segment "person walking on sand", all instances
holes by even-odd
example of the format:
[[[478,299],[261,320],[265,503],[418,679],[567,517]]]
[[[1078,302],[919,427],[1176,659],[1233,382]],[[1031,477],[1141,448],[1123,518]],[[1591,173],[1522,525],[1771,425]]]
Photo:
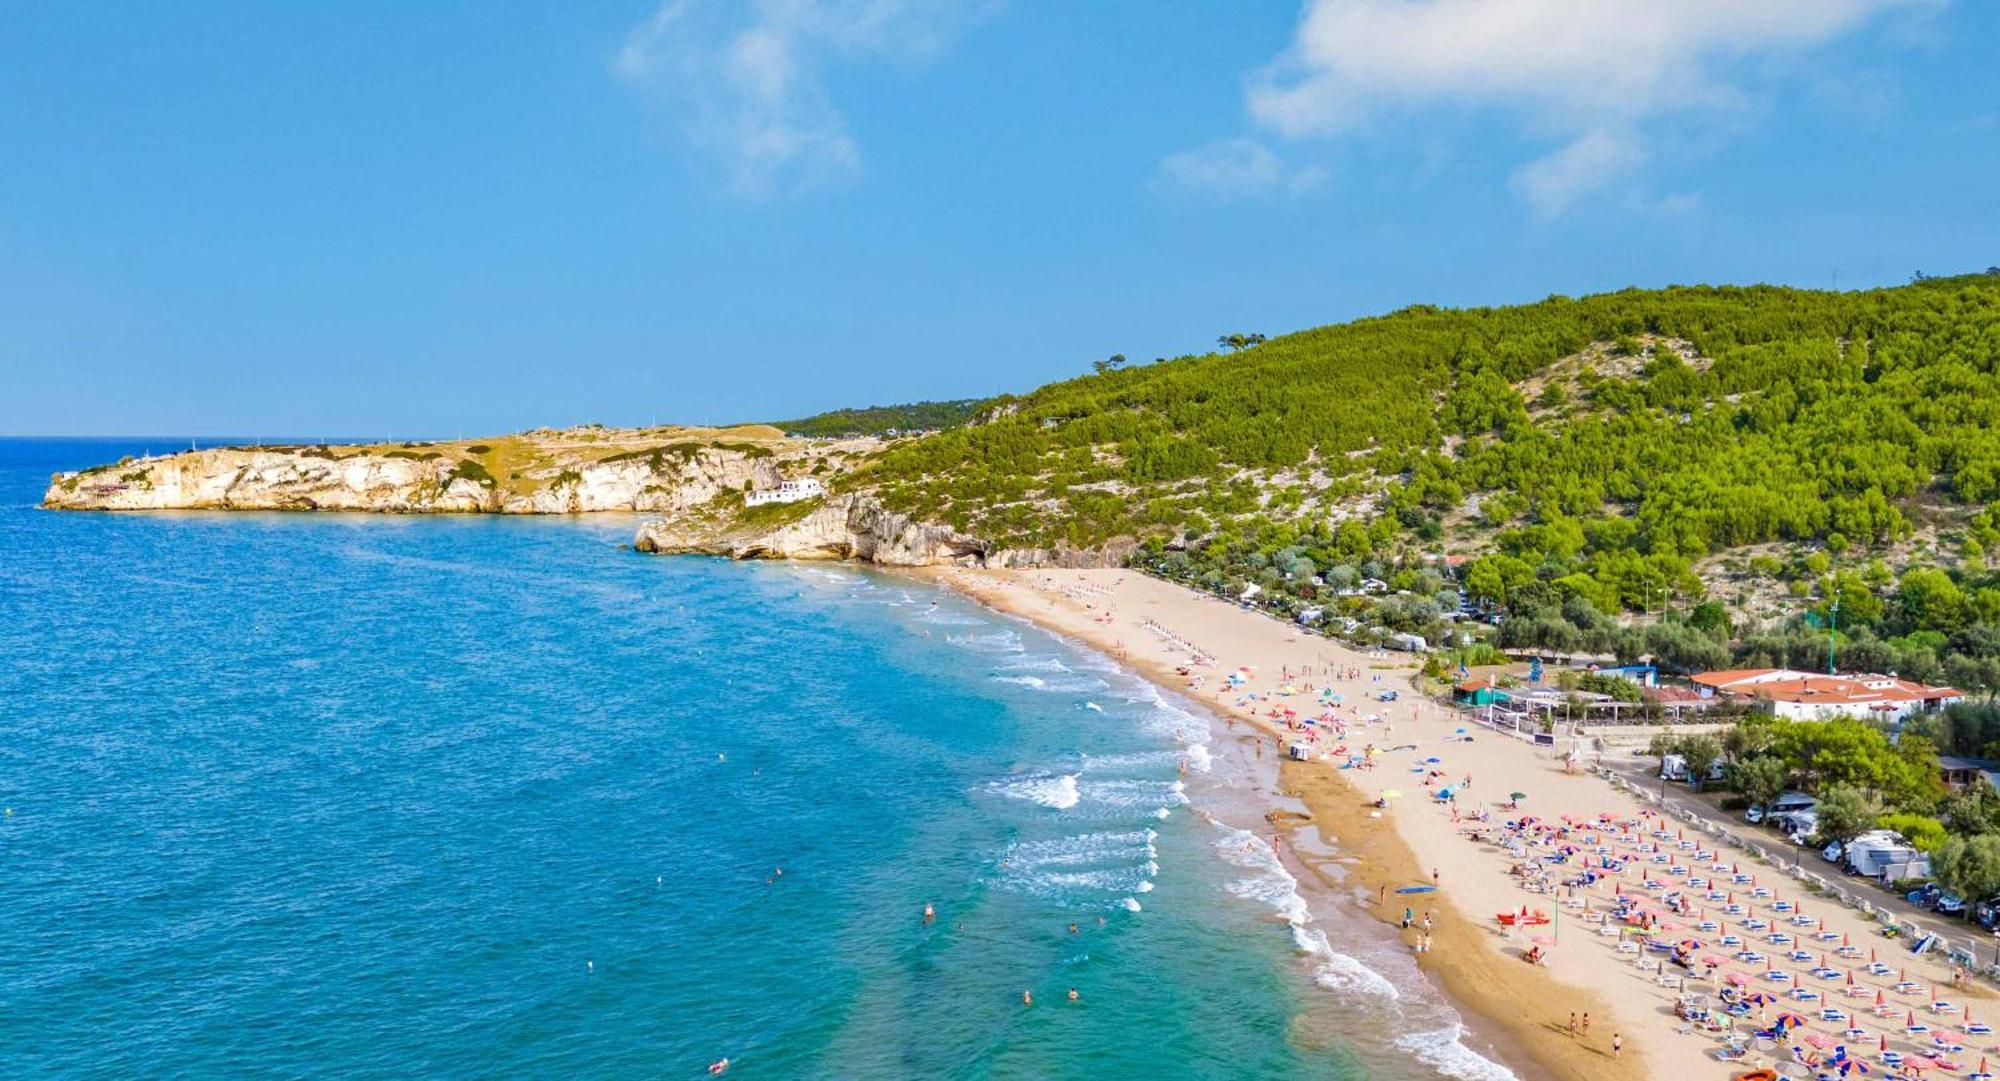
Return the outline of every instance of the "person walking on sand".
[[[1590,1015],[1586,1010],[1581,1016],[1581,1034],[1587,1038],[1590,1025]]]
[[[1570,1015],[1568,1026],[1568,1033],[1573,1039],[1579,1035],[1579,1027],[1578,1016],[1574,1011]]]
[[[1622,1056],[1622,1044],[1623,1046],[1622,1034],[1614,1032],[1611,1043],[1613,1056],[1615,1060]]]

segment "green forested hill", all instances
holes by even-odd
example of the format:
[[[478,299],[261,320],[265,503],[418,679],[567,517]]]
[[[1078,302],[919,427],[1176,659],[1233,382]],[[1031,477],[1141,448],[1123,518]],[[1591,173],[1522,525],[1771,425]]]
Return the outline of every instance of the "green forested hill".
[[[1234,354],[1191,357],[1084,376],[980,407],[992,419],[891,449],[862,477],[892,504],[1013,545],[1150,543],[1159,569],[1222,587],[1256,581],[1274,595],[1308,601],[1330,576],[1415,574],[1426,555],[1465,554],[1463,582],[1476,600],[1520,616],[1510,634],[1587,639],[1608,615],[1719,602],[1741,621],[1754,596],[1797,614],[1834,591],[1843,597],[1842,625],[1865,631],[1871,611],[1885,633],[1950,635],[2000,620],[2000,594],[1983,561],[2000,537],[1984,505],[2000,488],[2000,276],[1973,275],[1845,294],[1772,287],[1639,290],[1501,308],[1453,310],[1425,307],[1279,337]],[[1898,580],[1934,562],[1959,594],[1922,619],[1897,598]],[[1932,658],[1964,652],[1932,641]]]
[[[892,432],[914,432],[955,427],[968,422],[979,403],[978,398],[841,409],[794,420],[771,422],[774,426],[794,436],[811,437],[837,437],[853,435],[882,435]]]

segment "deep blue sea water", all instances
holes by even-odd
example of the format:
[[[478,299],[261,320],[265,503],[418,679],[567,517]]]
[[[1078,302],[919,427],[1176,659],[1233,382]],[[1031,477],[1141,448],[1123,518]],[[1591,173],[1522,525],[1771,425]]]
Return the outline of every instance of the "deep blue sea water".
[[[1307,926],[1289,876],[1244,843],[1270,769],[1200,716],[1078,647],[909,579],[848,568],[649,557],[627,550],[635,519],[54,513],[34,507],[51,471],[109,460],[165,441],[0,440],[0,913],[0,1077],[695,1077],[726,1054],[734,1077],[1095,1078],[1491,1076],[1393,946],[1334,912]]]

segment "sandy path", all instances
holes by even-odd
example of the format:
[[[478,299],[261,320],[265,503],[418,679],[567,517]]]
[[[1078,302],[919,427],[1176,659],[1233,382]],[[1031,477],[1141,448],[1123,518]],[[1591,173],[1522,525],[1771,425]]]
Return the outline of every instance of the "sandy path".
[[[1496,823],[1517,813],[1636,819],[1647,811],[1635,798],[1586,773],[1568,774],[1552,752],[1472,726],[1473,743],[1453,739],[1465,720],[1411,692],[1408,659],[1371,658],[1259,614],[1136,573],[1111,570],[949,571],[931,573],[977,599],[1109,652],[1145,676],[1232,717],[1260,725],[1276,739],[1283,726],[1264,715],[1274,704],[1317,715],[1318,692],[1330,686],[1342,696],[1348,750],[1378,749],[1375,768],[1341,770],[1324,761],[1286,764],[1281,782],[1306,803],[1324,840],[1361,862],[1346,869],[1386,895],[1376,915],[1399,923],[1405,901],[1392,890],[1439,876],[1440,892],[1415,896],[1417,912],[1436,910],[1432,952],[1419,961],[1464,1011],[1504,1029],[1503,1048],[1522,1075],[1564,1078],[1657,1077],[1684,1081],[1729,1077],[1738,1069],[1715,1059],[1716,1039],[1680,1032],[1672,1007],[1676,996],[1586,922],[1585,911],[1609,908],[1616,886],[1608,879],[1584,893],[1584,909],[1565,909],[1555,947],[1546,966],[1531,966],[1519,958],[1528,941],[1500,931],[1493,914],[1527,906],[1556,911],[1556,897],[1529,894],[1509,870],[1518,857],[1466,837],[1445,806],[1432,804],[1415,768],[1436,755],[1450,784],[1474,778],[1458,803],[1463,815],[1488,807]],[[1939,1032],[1956,1032],[1958,1015],[1927,1016],[1930,987],[1946,988],[1949,972],[1941,960],[1915,958],[1884,938],[1859,913],[1804,895],[1775,870],[1725,850],[1717,856],[1814,919],[1812,928],[1792,928],[1745,884],[1718,880],[1754,916],[1804,935],[1820,928],[1846,936],[1856,949],[1873,949],[1897,972],[1856,981],[1934,1022]],[[1881,1033],[1906,1054],[1928,1046],[1931,1034],[1905,1035],[1902,1011],[1891,1018],[1864,1017],[1870,1065]],[[1679,866],[1697,863],[1670,826],[1663,840],[1646,834],[1589,838],[1621,854],[1638,843],[1660,843]],[[1815,963],[1778,965],[1829,995],[1825,1003],[1864,1012],[1874,998],[1802,975]],[[1996,1003],[1979,992],[1939,990],[1990,1024]],[[1795,1010],[1814,1019],[1809,1028],[1837,1040],[1841,1025],[1817,1020],[1820,1003],[1784,1002],[1771,1010]],[[1968,1050],[1949,1057],[1970,1071],[1995,1038],[1958,1036]],[[1720,925],[1705,941],[1732,932],[1777,955],[1719,910],[1702,912]],[[1658,870],[1647,851],[1622,875],[1627,891]],[[1592,1019],[1587,1038],[1569,1035],[1568,1015],[1588,1011]],[[1241,665],[1256,666],[1243,688],[1231,690],[1224,677]],[[1245,704],[1243,694],[1274,695],[1291,671],[1294,694]],[[1519,813],[1494,806],[1514,790],[1531,794]],[[1386,788],[1404,793],[1376,818],[1371,803]],[[1194,666],[1200,687],[1176,671],[1202,653],[1215,663]],[[1887,987],[1905,974],[1924,990],[1898,995]],[[1623,1034],[1624,1052],[1614,1064],[1609,1046],[1613,1033]],[[1785,990],[1753,970],[1752,989]],[[1398,691],[1402,700],[1386,705],[1373,699],[1382,690]],[[1326,672],[1359,669],[1359,679],[1332,678]],[[1722,972],[1757,968],[1733,962]],[[1703,865],[1683,874],[1712,875]]]

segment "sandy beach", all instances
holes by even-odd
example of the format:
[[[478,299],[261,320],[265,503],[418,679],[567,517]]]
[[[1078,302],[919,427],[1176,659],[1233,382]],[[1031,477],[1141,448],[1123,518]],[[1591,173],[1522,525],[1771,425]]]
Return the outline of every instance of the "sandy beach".
[[[1429,951],[1417,961],[1522,1077],[1719,1079],[1787,1057],[1784,1045],[1751,1040],[1744,1063],[1719,1060],[1719,1036],[1692,1030],[1674,1011],[1682,992],[1714,993],[1729,979],[1778,998],[1732,1026],[1746,1036],[1786,1011],[1799,1014],[1800,1051],[1824,1061],[1845,1045],[1883,1077],[1882,1048],[1912,1058],[1925,1051],[1969,1073],[1996,1039],[1972,1022],[1994,1022],[1996,1001],[1978,989],[1953,989],[1944,959],[1913,956],[1858,912],[1808,894],[1780,872],[1653,815],[1639,800],[1585,771],[1569,772],[1553,751],[1488,731],[1411,691],[1411,658],[1365,654],[1179,586],[1121,570],[946,570],[924,572],[983,602],[1104,651],[1163,687],[1202,703],[1272,745],[1294,738],[1281,711],[1337,716],[1344,732],[1321,731],[1313,761],[1283,763],[1280,784],[1309,809],[1310,824],[1275,820],[1273,837],[1306,886],[1333,878],[1285,841],[1286,833],[1309,827],[1340,857],[1344,900],[1362,883],[1375,917],[1400,926],[1406,906],[1434,917]],[[1657,923],[1659,903],[1690,891],[1702,907],[1667,914],[1675,938],[1698,936],[1703,944],[1683,986],[1679,969],[1623,931],[1614,907]],[[1598,881],[1534,894],[1513,868],[1554,863],[1560,848],[1579,849],[1556,870],[1566,876],[1611,859],[1619,871],[1593,871]],[[1524,908],[1550,913],[1550,924],[1522,932],[1503,928],[1495,916]],[[1532,849],[1526,856],[1500,825],[1531,813],[1542,823],[1522,831]],[[1433,800],[1432,785],[1458,788],[1456,806]],[[1396,889],[1436,882],[1436,892],[1399,896]],[[1571,1033],[1570,1016],[1588,1013],[1588,1032]],[[1523,958],[1541,938],[1545,963]],[[1514,791],[1528,794],[1517,810],[1504,806]],[[1370,768],[1338,768],[1351,759],[1373,760]],[[1401,932],[1414,950],[1422,931]]]

